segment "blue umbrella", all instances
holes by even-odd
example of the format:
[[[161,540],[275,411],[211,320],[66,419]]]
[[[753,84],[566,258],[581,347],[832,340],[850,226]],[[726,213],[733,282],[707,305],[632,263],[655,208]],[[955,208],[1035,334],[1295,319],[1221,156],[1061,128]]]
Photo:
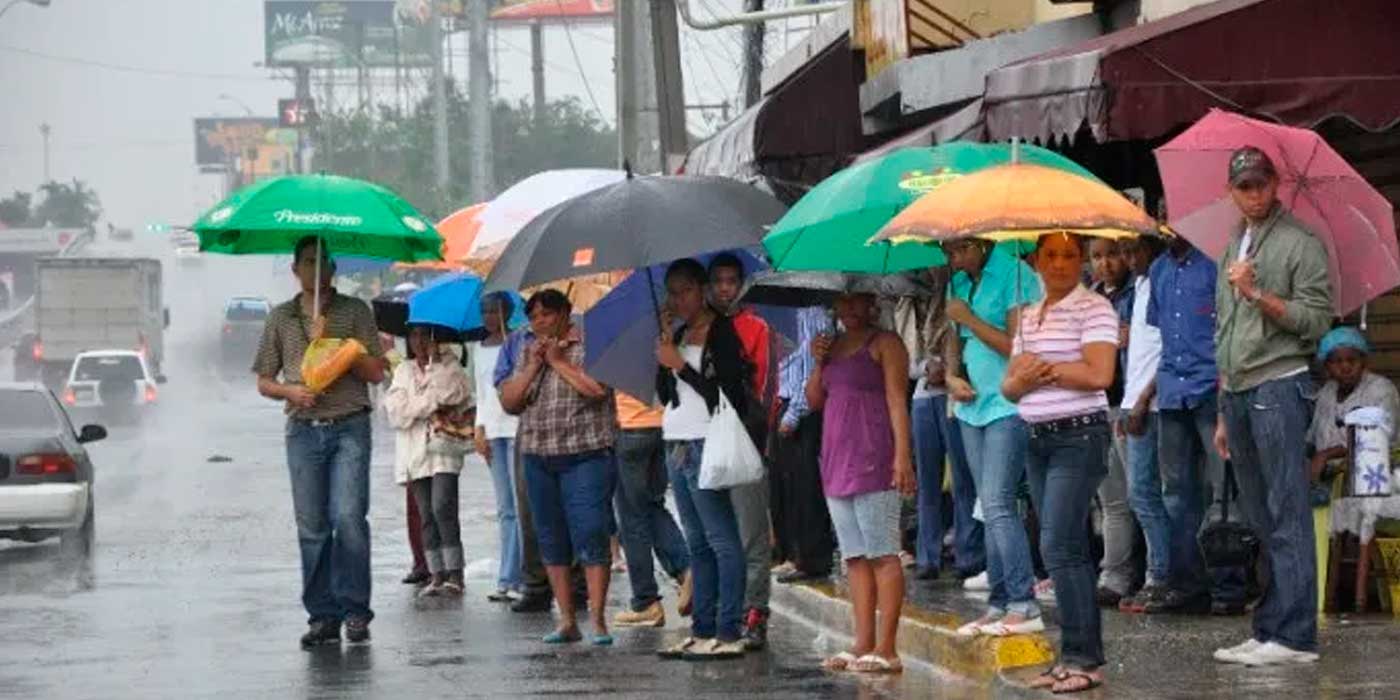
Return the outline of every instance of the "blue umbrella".
[[[408,324],[431,324],[462,333],[482,328],[484,324],[480,312],[483,283],[482,279],[468,273],[452,273],[437,278],[428,285],[410,296],[408,302]],[[524,305],[518,294],[512,292],[513,312],[507,323],[508,327],[517,327],[525,322]]]
[[[636,271],[612,290],[584,315],[585,341],[585,370],[595,379],[648,403],[654,403],[657,362],[654,354],[659,334],[657,309],[665,294],[663,282],[667,264]],[[766,321],[774,332],[787,339],[796,337],[797,322],[795,309],[754,305],[753,310]],[[735,251],[745,270],[746,277],[767,269],[767,265],[747,251]],[[719,252],[695,257],[706,266]],[[791,350],[789,341],[782,349]]]

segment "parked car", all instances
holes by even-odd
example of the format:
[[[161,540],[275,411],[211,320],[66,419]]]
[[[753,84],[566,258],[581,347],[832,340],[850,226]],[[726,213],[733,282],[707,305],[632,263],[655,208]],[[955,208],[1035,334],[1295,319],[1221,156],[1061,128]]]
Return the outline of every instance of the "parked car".
[[[225,305],[221,330],[221,357],[224,367],[246,369],[251,365],[263,332],[265,322],[272,309],[270,301],[264,297],[250,296],[237,296],[229,299]]]
[[[141,353],[128,350],[106,350],[81,353],[75,361],[63,393],[63,401],[75,415],[96,416],[110,421],[125,422],[139,422],[147,411],[156,403],[158,396],[157,385],[165,382],[163,375],[153,375]]]
[[[106,438],[106,430],[100,425],[86,425],[77,431],[52,393],[41,383],[0,383],[0,538],[34,542],[58,536],[66,552],[85,555],[91,551],[94,531],[93,465],[83,445]]]

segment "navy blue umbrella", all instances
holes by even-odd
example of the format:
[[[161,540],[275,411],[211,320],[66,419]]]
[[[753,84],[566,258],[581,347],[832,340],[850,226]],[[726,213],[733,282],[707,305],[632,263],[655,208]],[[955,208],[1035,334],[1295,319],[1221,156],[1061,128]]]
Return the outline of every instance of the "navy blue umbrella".
[[[667,265],[657,265],[636,271],[612,290],[584,315],[585,343],[585,369],[591,377],[647,403],[654,403],[657,362],[655,352],[659,335],[658,307],[665,294],[663,283]],[[780,356],[791,350],[790,338],[796,338],[796,309],[754,305],[753,310],[768,323],[770,328],[787,341],[778,348]],[[744,267],[746,277],[767,270],[766,264],[747,251],[734,251]],[[695,257],[706,265],[718,252]]]

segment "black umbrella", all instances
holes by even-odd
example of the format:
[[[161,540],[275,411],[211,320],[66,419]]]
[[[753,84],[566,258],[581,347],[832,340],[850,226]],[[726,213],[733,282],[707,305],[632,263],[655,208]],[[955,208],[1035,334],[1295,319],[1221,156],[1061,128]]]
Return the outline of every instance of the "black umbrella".
[[[754,187],[726,178],[703,176],[630,176],[626,180],[580,195],[541,213],[513,238],[495,264],[485,286],[485,290],[516,290],[568,278],[627,269],[639,269],[716,250],[752,247],[760,242],[767,228],[783,215],[785,208],[778,200]]]
[[[934,293],[930,288],[909,276],[900,274],[882,275],[849,274],[837,272],[811,271],[791,271],[787,272],[765,272],[754,275],[747,281],[740,298],[747,303],[789,307],[828,306],[842,293],[867,293],[882,297],[928,297]]]

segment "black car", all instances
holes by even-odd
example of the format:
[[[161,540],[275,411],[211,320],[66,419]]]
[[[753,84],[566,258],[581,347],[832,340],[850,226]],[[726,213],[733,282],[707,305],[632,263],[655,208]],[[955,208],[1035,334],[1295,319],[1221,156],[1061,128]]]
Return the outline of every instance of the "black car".
[[[58,401],[48,389],[37,383],[0,383],[0,537],[35,543],[58,535],[66,552],[83,555],[91,551],[94,528],[93,465],[83,444],[105,439],[107,432],[102,426],[88,425],[76,430]]]

